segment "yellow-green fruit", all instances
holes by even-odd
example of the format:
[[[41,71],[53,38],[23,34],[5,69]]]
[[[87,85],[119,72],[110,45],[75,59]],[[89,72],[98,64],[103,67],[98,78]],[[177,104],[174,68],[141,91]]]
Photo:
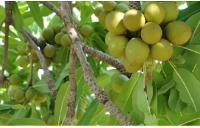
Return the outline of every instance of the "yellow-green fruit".
[[[47,123],[47,125],[59,125],[59,124],[54,115],[51,115],[48,120]]]
[[[165,24],[164,25],[170,22],[175,21],[179,13],[179,11],[178,7],[175,2],[171,1],[166,1],[161,3],[165,11],[165,16],[161,24]]]
[[[116,3],[115,1],[104,1],[103,3],[103,7],[105,11],[113,11],[115,9]]]
[[[105,21],[106,25],[106,29],[107,27],[108,31],[115,35],[120,35],[124,34],[124,33],[127,29],[125,27],[123,23],[124,13],[116,11],[114,11],[110,12],[107,16]]]
[[[11,85],[19,85],[21,81],[21,80],[20,76],[16,74],[12,74],[9,78],[9,81]]]
[[[24,56],[20,56],[17,60],[16,62],[18,66],[19,65],[21,67],[26,68],[28,66],[29,62],[29,60],[27,56],[23,55]]]
[[[45,58],[45,62],[48,68],[49,65],[50,67],[51,61],[51,59],[46,57],[45,55],[44,60]],[[40,69],[42,69],[42,66],[39,60],[37,63],[37,67]]]
[[[54,31],[54,34],[56,34],[60,32],[62,28],[62,24],[58,23],[53,24],[51,27]]]
[[[94,15],[97,17],[99,17],[100,12],[102,12],[104,10],[103,7],[96,7],[94,10]]]
[[[64,34],[61,38],[61,43],[64,47],[69,48],[71,43],[71,41],[68,35],[69,34]]]
[[[79,107],[77,109],[76,115],[76,119],[79,121],[81,118],[85,111],[83,108]]]
[[[117,102],[118,98],[118,93],[111,89],[108,93],[108,95],[111,101],[115,104]]]
[[[90,25],[84,25],[80,28],[80,32],[82,35],[87,37],[92,35],[94,31],[94,28]]]
[[[124,13],[128,11],[129,9],[128,5],[124,3],[121,3],[117,4],[114,10],[115,11],[119,11]]]
[[[26,55],[26,54],[24,50],[25,49],[18,49],[18,55]]]
[[[31,52],[32,49],[30,45],[26,43],[25,43],[23,47],[24,51],[27,55]]]
[[[21,89],[19,89],[15,92],[14,97],[15,101],[19,102],[19,103],[24,101],[25,99],[25,92]]]
[[[51,58],[53,57],[56,51],[56,49],[54,45],[47,45],[44,49],[44,54],[46,57]]]
[[[108,46],[109,52],[113,57],[119,57],[124,55],[126,46],[128,42],[128,39],[124,36],[113,36],[113,38],[111,42],[110,42]]]
[[[53,115],[50,113],[46,113],[46,114],[42,116],[42,120],[46,123],[48,122],[48,119]]]
[[[160,41],[152,45],[151,44],[150,51],[151,51],[150,54],[151,55],[153,59],[161,61],[166,61],[170,59],[173,53],[173,49],[169,41],[165,39],[162,38]]]
[[[66,33],[66,28],[62,28],[61,31],[61,32]]]
[[[106,93],[110,91],[112,89],[111,82],[108,83],[104,86],[104,90]]]
[[[131,73],[134,73],[140,70],[141,68],[142,70],[143,64],[144,63],[137,63],[139,64],[135,63],[131,63],[127,60],[125,56],[123,58],[123,63],[126,70]]]
[[[108,46],[111,41],[112,43],[112,39],[114,39],[115,35],[114,35],[110,32],[108,32],[105,37],[105,42],[107,46]]]
[[[39,59],[37,53],[34,51],[36,50],[32,50],[30,54],[30,58],[34,60],[35,61],[37,61]]]
[[[141,29],[145,24],[145,18],[143,14],[139,11],[135,9],[130,9],[132,10],[127,11],[124,16],[123,21],[124,26],[130,31],[135,32]]]
[[[186,23],[182,21],[172,21],[174,22],[170,22],[169,25],[168,23],[164,30],[164,32],[166,36],[166,37],[169,41],[170,42],[174,44],[175,45],[180,45],[185,43],[190,39],[192,32],[190,26]]]
[[[37,91],[35,89],[31,88],[27,89],[29,90],[26,90],[25,94],[25,98],[29,101],[31,101],[35,99],[37,95]]]
[[[118,74],[120,75],[117,75],[112,79],[111,84],[112,88],[115,92],[120,93],[122,89],[122,87],[123,87],[125,82],[129,80],[130,79],[126,76],[122,74]]]
[[[80,21],[75,17],[73,17],[73,21],[74,21],[76,27],[80,26]]]
[[[144,42],[149,44],[153,44],[156,43],[161,39],[162,35],[162,30],[160,26],[156,23],[152,22],[147,22],[141,30],[141,37]]]
[[[39,102],[42,103],[46,101],[46,97],[43,93],[37,92],[37,95],[34,100]]]
[[[149,45],[145,43],[142,39],[138,38],[132,38],[128,43],[125,49],[125,55],[127,59],[130,63],[142,63],[148,58],[150,50],[149,47]]]
[[[18,90],[18,87],[14,86],[11,86],[10,90],[9,88],[9,93],[11,97],[14,97],[15,92]]]
[[[45,40],[50,40],[54,38],[54,30],[53,29],[49,27],[50,28],[46,28],[42,31],[42,35]]]
[[[98,18],[100,23],[102,23],[100,24],[104,26],[105,29],[106,27],[106,21],[105,23],[106,18],[109,13],[110,12],[108,12],[104,10],[99,13],[99,17]]]
[[[60,33],[57,33],[54,39],[56,43],[57,44],[61,44],[61,39],[63,35],[64,35],[66,34],[62,32],[58,32]]]
[[[144,8],[143,13],[145,17],[148,22],[154,22],[158,24],[160,24],[163,20],[165,16],[165,12],[163,7],[160,3],[153,1],[151,2],[149,2]]]

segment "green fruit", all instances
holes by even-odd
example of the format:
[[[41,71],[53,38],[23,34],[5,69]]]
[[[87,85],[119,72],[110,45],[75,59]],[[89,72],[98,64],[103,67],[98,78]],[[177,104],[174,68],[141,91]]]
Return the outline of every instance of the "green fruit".
[[[37,91],[35,89],[31,88],[27,89],[29,90],[26,90],[25,94],[25,98],[29,101],[31,101],[35,99],[37,95]]]
[[[45,40],[50,40],[54,38],[54,30],[53,29],[49,27],[50,28],[46,28],[42,31],[42,35]]]
[[[170,22],[169,25],[168,23],[164,30],[166,37],[169,41],[170,42],[174,44],[175,45],[180,45],[186,43],[190,38],[192,34],[192,31],[189,25],[186,23],[182,21],[172,21],[174,22]]]
[[[128,42],[128,39],[124,36],[113,36],[112,40],[111,38],[112,42],[109,43],[108,47],[110,54],[114,57],[119,57],[124,55],[126,46]]]
[[[48,68],[49,65],[50,67],[51,61],[51,59],[44,56],[45,62]],[[42,66],[39,60],[37,63],[37,67],[40,69],[42,69]]]
[[[103,7],[96,7],[94,10],[94,15],[97,17],[99,17],[100,12],[102,12],[104,10]]]
[[[48,119],[53,115],[51,113],[47,113],[42,116],[42,120],[46,123],[48,122]]]
[[[145,24],[145,18],[143,14],[139,11],[135,9],[130,9],[132,10],[127,11],[124,16],[123,21],[124,26],[130,31],[135,32],[141,29]]]
[[[26,68],[30,62],[29,61],[28,57],[24,55],[22,56],[20,56],[16,61],[17,65],[19,65],[21,67]]]
[[[76,119],[79,121],[83,115],[85,111],[83,108],[79,107],[77,109],[76,115]]]
[[[62,28],[61,32],[66,33],[66,28]]]
[[[63,35],[64,35],[66,34],[62,32],[58,32],[60,33],[57,33],[54,39],[56,43],[57,44],[61,44],[61,39]]]
[[[115,11],[119,11],[124,13],[128,11],[129,9],[128,5],[124,3],[121,3],[117,4],[114,10]]]
[[[116,93],[120,93],[122,89],[122,87],[123,87],[125,82],[129,80],[130,79],[126,76],[122,74],[118,74],[120,75],[117,75],[112,79],[111,84],[112,88]]]
[[[25,49],[18,49],[18,55],[26,55],[26,54],[24,50]]]
[[[14,98],[14,95],[15,93],[18,89],[19,88],[15,86],[11,86],[11,89],[10,87],[9,92],[10,96]]]
[[[165,11],[165,16],[161,24],[165,24],[164,25],[170,22],[175,21],[179,13],[179,11],[178,7],[175,2],[171,1],[166,1],[161,3]]]
[[[110,12],[107,16],[105,20],[106,27],[108,30],[110,32],[115,35],[120,35],[124,34],[127,29],[125,27],[123,23],[124,13],[116,11],[111,11],[113,12]]]
[[[80,28],[80,32],[82,35],[87,37],[92,35],[94,31],[94,28],[90,25],[84,25]]]
[[[140,70],[141,68],[142,70],[143,64],[144,63],[137,63],[139,64],[135,63],[131,63],[127,60],[125,56],[123,58],[123,63],[126,70],[131,73],[134,73]]]
[[[169,41],[165,39],[162,38],[160,41],[152,45],[151,44],[150,50],[151,52],[150,53],[153,59],[161,61],[166,61],[170,59],[173,53],[173,49]]]
[[[165,16],[165,11],[163,7],[159,2],[152,1],[148,3],[144,8],[143,13],[145,17],[148,22],[154,22],[158,24],[160,24],[163,20]]]
[[[56,23],[51,26],[51,27],[54,31],[55,35],[56,34],[60,32],[62,28],[62,24],[58,23]]]
[[[16,101],[20,103],[24,101],[25,99],[25,92],[21,89],[19,89],[15,92],[14,97],[15,101]]]
[[[51,115],[48,120],[47,123],[47,125],[59,125],[59,124],[54,115]]]
[[[61,43],[64,47],[69,48],[70,48],[71,40],[68,35],[69,34],[64,34],[61,38]]]
[[[141,37],[144,42],[149,44],[153,44],[156,43],[161,39],[162,35],[162,30],[160,26],[156,23],[152,22],[147,22],[141,30]]]
[[[150,52],[149,45],[145,43],[142,39],[138,38],[132,38],[128,43],[126,46],[125,51],[125,56],[127,60],[131,63],[143,63],[148,57]]]
[[[21,83],[21,79],[19,75],[15,74],[13,74],[9,77],[9,81],[11,85],[19,85]]]
[[[32,49],[30,44],[25,43],[23,47],[24,51],[27,55],[30,53]]]
[[[118,98],[118,92],[117,94],[114,90],[110,90],[108,93],[108,95],[110,99],[112,102],[113,103],[115,104],[117,102]]]
[[[114,35],[110,32],[108,32],[105,37],[105,42],[107,46],[108,46],[111,41],[112,43],[112,39],[114,39],[115,35]]]
[[[39,59],[37,54],[35,50],[32,50],[30,54],[30,58],[35,61],[37,61]]]
[[[47,45],[44,49],[44,54],[46,57],[51,58],[53,57],[56,51],[56,49],[54,45]]]
[[[108,83],[104,86],[104,90],[106,93],[110,91],[112,89],[111,82]]]
[[[103,3],[103,7],[105,11],[113,11],[115,9],[116,3],[115,1],[104,1]]]
[[[73,21],[74,21],[76,27],[80,26],[80,21],[75,17],[73,17]]]
[[[105,29],[106,27],[106,21],[105,23],[106,18],[109,13],[110,12],[108,12],[104,10],[100,12],[99,15],[98,19],[99,19],[100,24],[104,26]]]
[[[37,95],[34,100],[39,102],[42,103],[46,101],[46,97],[43,93],[37,92]]]

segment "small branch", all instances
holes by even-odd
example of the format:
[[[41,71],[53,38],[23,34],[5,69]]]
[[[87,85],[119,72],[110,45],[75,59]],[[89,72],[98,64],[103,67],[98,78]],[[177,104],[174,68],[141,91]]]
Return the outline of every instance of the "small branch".
[[[139,1],[129,1],[129,8],[131,9],[135,9],[141,11],[141,2]]]
[[[30,66],[30,77],[28,83],[28,88],[32,86],[33,74],[33,59],[31,59]]]
[[[63,21],[68,34],[70,38],[75,51],[77,56],[79,59],[82,67],[84,78],[91,90],[99,101],[101,103],[105,106],[106,110],[108,110],[112,116],[114,116],[121,124],[126,125],[134,125],[134,124],[129,118],[125,116],[121,110],[112,103],[107,95],[99,86],[96,82],[93,76],[91,68],[88,63],[83,51],[82,46],[83,43],[77,33],[73,23],[72,22],[72,17],[70,8],[67,2],[59,2],[59,5],[61,13],[61,18]]]
[[[114,67],[120,72],[130,78],[132,74],[132,73],[127,72],[127,71],[123,65],[119,60],[112,57],[102,52],[95,49],[84,44],[83,45],[83,51],[89,55],[96,58],[96,59],[101,60],[105,62],[106,62]]]
[[[75,75],[76,67],[76,56],[74,51],[71,46],[70,56],[69,65],[70,69],[69,67],[69,72],[70,76],[69,74],[70,89],[68,95],[67,111],[66,116],[66,125],[73,125],[74,121],[75,114],[75,110],[76,96],[77,87],[76,80],[76,73]]]
[[[56,16],[57,14],[60,18],[60,10],[54,5],[47,1],[38,1],[41,3],[51,10],[56,13]]]

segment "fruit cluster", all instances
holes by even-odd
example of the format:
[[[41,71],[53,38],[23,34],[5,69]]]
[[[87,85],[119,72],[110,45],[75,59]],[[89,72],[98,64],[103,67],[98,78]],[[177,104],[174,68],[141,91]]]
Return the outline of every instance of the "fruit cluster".
[[[41,103],[46,101],[46,96],[42,93],[38,91],[36,91],[36,90],[32,88],[28,88],[27,90],[24,90],[20,87],[16,86],[12,86],[9,91],[10,96],[14,98],[16,102],[20,102],[19,103],[26,101],[24,100],[28,101],[32,101],[34,100]]]
[[[111,82],[110,82],[104,86],[104,89],[105,91],[108,95],[110,99],[113,103],[116,103],[118,98],[117,98],[119,93],[120,93],[126,81],[130,80],[129,79],[128,77],[122,74],[116,73],[111,77]]]
[[[141,69],[145,61],[150,60],[167,61],[172,57],[173,51],[172,45],[181,45],[187,42],[191,35],[191,29],[189,25],[184,22],[180,21],[175,21],[179,13],[178,7],[175,2],[154,2],[152,1],[147,4],[142,11],[134,9],[127,9],[127,5],[123,3],[118,4],[113,1],[106,1],[102,3],[104,7],[99,7],[95,8],[94,13],[98,18],[100,23],[108,30],[108,32],[105,38],[105,42],[108,46],[109,52],[113,57],[123,57],[123,63],[128,72],[134,73]]]

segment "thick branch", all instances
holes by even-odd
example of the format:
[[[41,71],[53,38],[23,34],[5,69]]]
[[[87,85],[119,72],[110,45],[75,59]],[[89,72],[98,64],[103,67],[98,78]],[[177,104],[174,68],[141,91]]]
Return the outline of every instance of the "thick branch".
[[[106,62],[114,67],[120,72],[128,77],[129,77],[133,74],[128,72],[127,72],[125,68],[121,62],[119,60],[112,57],[102,52],[95,49],[84,44],[83,45],[83,51],[89,55],[96,58],[96,59],[101,60],[105,62]]]
[[[70,76],[69,74],[70,89],[68,95],[67,111],[66,116],[66,125],[73,125],[75,113],[75,109],[76,97],[77,86],[76,81],[76,73],[75,75],[76,68],[75,63],[76,65],[76,56],[74,51],[71,46],[70,56],[69,65],[69,72]]]
[[[106,110],[108,110],[112,116],[114,116],[121,124],[126,125],[134,125],[130,119],[123,114],[121,110],[112,103],[106,93],[99,87],[94,78],[92,72],[91,68],[88,63],[83,51],[82,46],[83,43],[78,35],[72,22],[72,18],[70,8],[67,2],[59,2],[59,4],[61,12],[61,17],[64,22],[65,27],[70,38],[75,51],[77,56],[79,59],[82,67],[84,78],[87,83],[92,91],[95,95],[99,101],[101,103],[105,106]]]
[[[56,13],[56,15],[60,16],[60,10],[54,5],[47,1],[40,1],[41,3],[51,10]]]

